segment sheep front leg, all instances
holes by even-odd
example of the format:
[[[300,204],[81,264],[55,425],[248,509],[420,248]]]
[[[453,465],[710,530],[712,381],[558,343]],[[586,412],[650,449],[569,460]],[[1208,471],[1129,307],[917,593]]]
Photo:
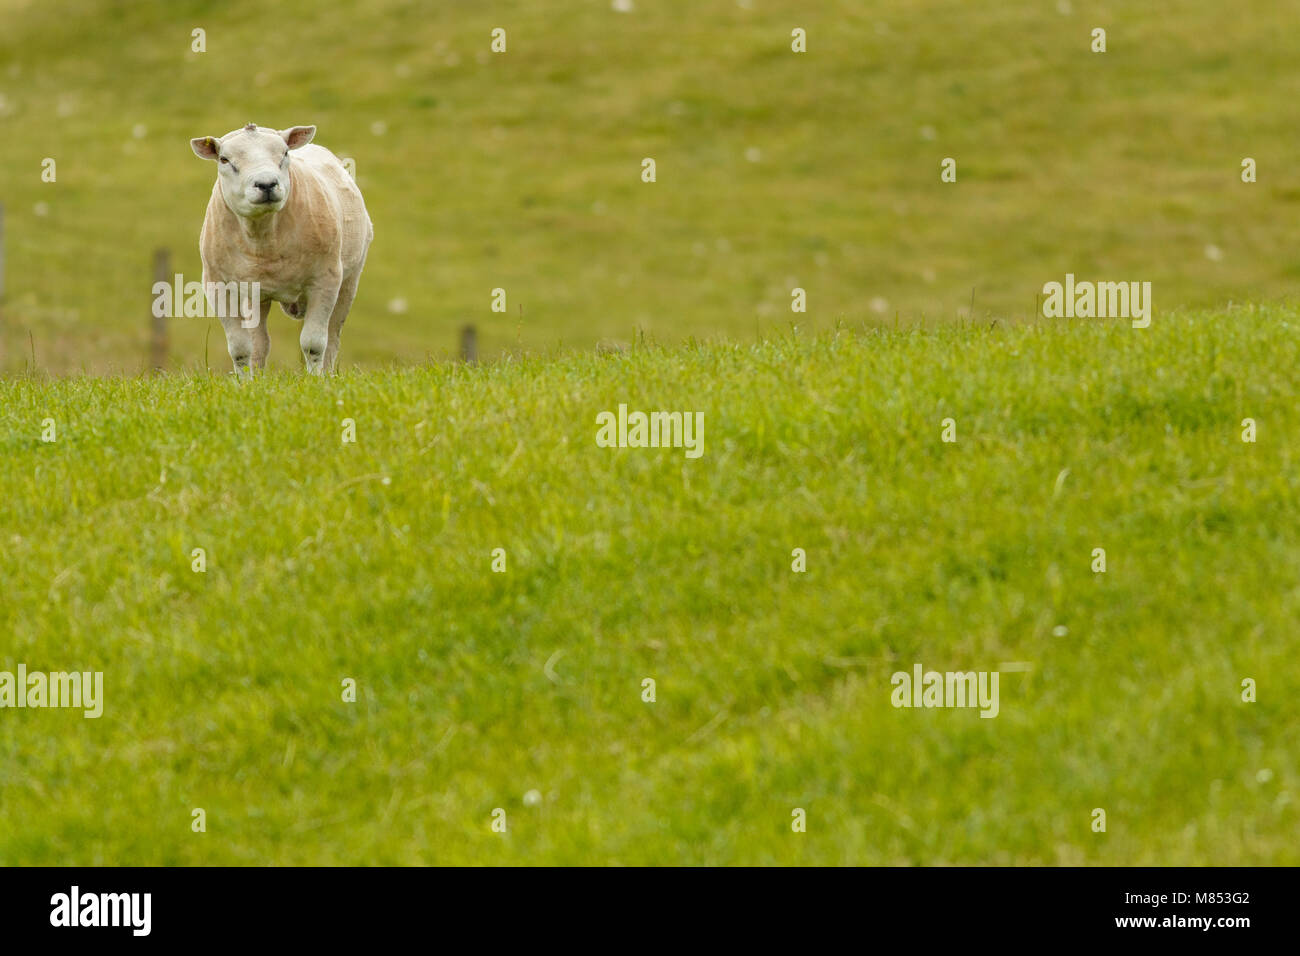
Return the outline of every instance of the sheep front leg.
[[[251,374],[250,364],[254,355],[255,345],[254,329],[245,327],[240,316],[223,316],[220,319],[225,333],[228,350],[234,365],[234,372],[242,377]]]
[[[325,359],[329,343],[329,322],[338,298],[340,284],[336,282],[329,287],[309,289],[300,342],[308,374],[322,375],[325,371]]]

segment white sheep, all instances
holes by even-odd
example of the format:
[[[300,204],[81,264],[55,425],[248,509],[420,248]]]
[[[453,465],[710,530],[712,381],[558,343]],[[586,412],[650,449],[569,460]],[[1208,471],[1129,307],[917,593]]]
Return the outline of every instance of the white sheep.
[[[260,290],[260,302],[241,304],[246,318],[219,312],[236,373],[264,367],[270,344],[267,319],[272,301],[280,302],[285,312],[303,323],[300,342],[308,373],[319,374],[335,369],[341,329],[352,304],[374,231],[360,191],[338,159],[328,149],[310,144],[317,128],[299,125],[281,131],[250,125],[221,137],[199,137],[190,141],[199,158],[216,160],[218,176],[209,201],[200,238],[204,288],[211,294],[215,283],[244,283]]]

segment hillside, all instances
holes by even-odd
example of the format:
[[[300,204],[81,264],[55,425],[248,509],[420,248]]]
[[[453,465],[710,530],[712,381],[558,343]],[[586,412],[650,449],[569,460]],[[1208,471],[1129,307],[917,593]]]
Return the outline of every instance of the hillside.
[[[1298,864],[1295,753],[1300,486],[1291,380],[1300,353],[1297,310],[1244,308],[1158,317],[1149,329],[1088,321],[788,335],[752,345],[690,345],[462,366],[442,363],[314,380],[278,372],[244,385],[223,374],[114,379],[24,377],[0,383],[1,669],[102,671],[103,716],[49,709],[0,712],[0,864],[522,863],[893,863]],[[940,671],[1001,671],[1000,711],[891,707],[891,674],[919,665]],[[596,415],[619,407],[703,413],[703,451],[598,448]],[[807,833],[791,832],[793,809],[807,811]],[[1107,832],[1091,832],[1093,808],[1107,811]],[[1242,702],[1242,679],[1257,681],[1258,700]],[[206,811],[206,833],[191,832],[193,809]],[[491,832],[494,809],[506,811],[507,833]],[[1242,442],[1244,418],[1256,422],[1257,442]],[[794,548],[806,552],[806,572],[791,571]]]
[[[277,3],[273,30],[259,1],[122,3],[105,0],[0,0],[0,202],[7,206],[7,291],[0,309],[0,372],[34,362],[52,373],[139,371],[145,360],[154,248],[171,248],[173,269],[197,280],[197,236],[215,171],[190,153],[189,139],[245,125],[317,124],[319,142],[355,162],[377,235],[344,342],[343,362],[372,368],[454,354],[461,325],[478,325],[482,355],[632,341],[639,331],[664,344],[714,337],[748,341],[799,325],[827,331],[839,321],[916,324],[1028,319],[1044,283],[1071,273],[1090,279],[1150,281],[1160,309],[1282,299],[1297,288],[1294,224],[1300,204],[1293,131],[1300,76],[1291,36],[1300,8],[1295,0],[1179,0],[1155,5],[1042,1],[974,5],[960,0],[645,2],[618,13],[608,0],[456,2]],[[174,321],[169,364],[186,369],[225,352],[215,322]],[[275,313],[273,363],[296,367],[295,325]],[[791,315],[791,289],[807,290],[808,313]],[[506,53],[490,53],[491,30],[507,30]],[[957,182],[940,182],[940,162],[956,159]],[[1257,161],[1258,182],[1240,181],[1244,157]],[[1095,27],[1108,30],[1107,52],[1090,51]],[[643,158],[657,160],[657,182],[640,181]],[[807,31],[807,53],[791,52],[794,27]],[[489,310],[495,288],[506,290],[506,312]],[[42,182],[43,160],[55,160],[57,181]],[[205,30],[205,52],[192,51],[194,29]]]

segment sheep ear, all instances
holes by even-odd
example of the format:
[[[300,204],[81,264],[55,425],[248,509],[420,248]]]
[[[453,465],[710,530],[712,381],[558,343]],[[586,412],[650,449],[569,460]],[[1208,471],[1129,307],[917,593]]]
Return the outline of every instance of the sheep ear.
[[[209,160],[215,160],[218,156],[220,140],[210,136],[191,139],[190,143],[194,152],[199,158]]]
[[[279,131],[290,150],[297,149],[310,143],[314,137],[316,130],[316,126],[298,126]]]

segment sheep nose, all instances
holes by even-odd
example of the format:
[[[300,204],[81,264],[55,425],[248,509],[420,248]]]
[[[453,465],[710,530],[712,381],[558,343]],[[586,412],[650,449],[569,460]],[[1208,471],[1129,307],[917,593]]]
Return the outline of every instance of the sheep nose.
[[[267,180],[263,180],[255,181],[253,185],[258,189],[264,192],[269,193],[275,190],[278,185],[278,181],[275,179],[269,179]]]

